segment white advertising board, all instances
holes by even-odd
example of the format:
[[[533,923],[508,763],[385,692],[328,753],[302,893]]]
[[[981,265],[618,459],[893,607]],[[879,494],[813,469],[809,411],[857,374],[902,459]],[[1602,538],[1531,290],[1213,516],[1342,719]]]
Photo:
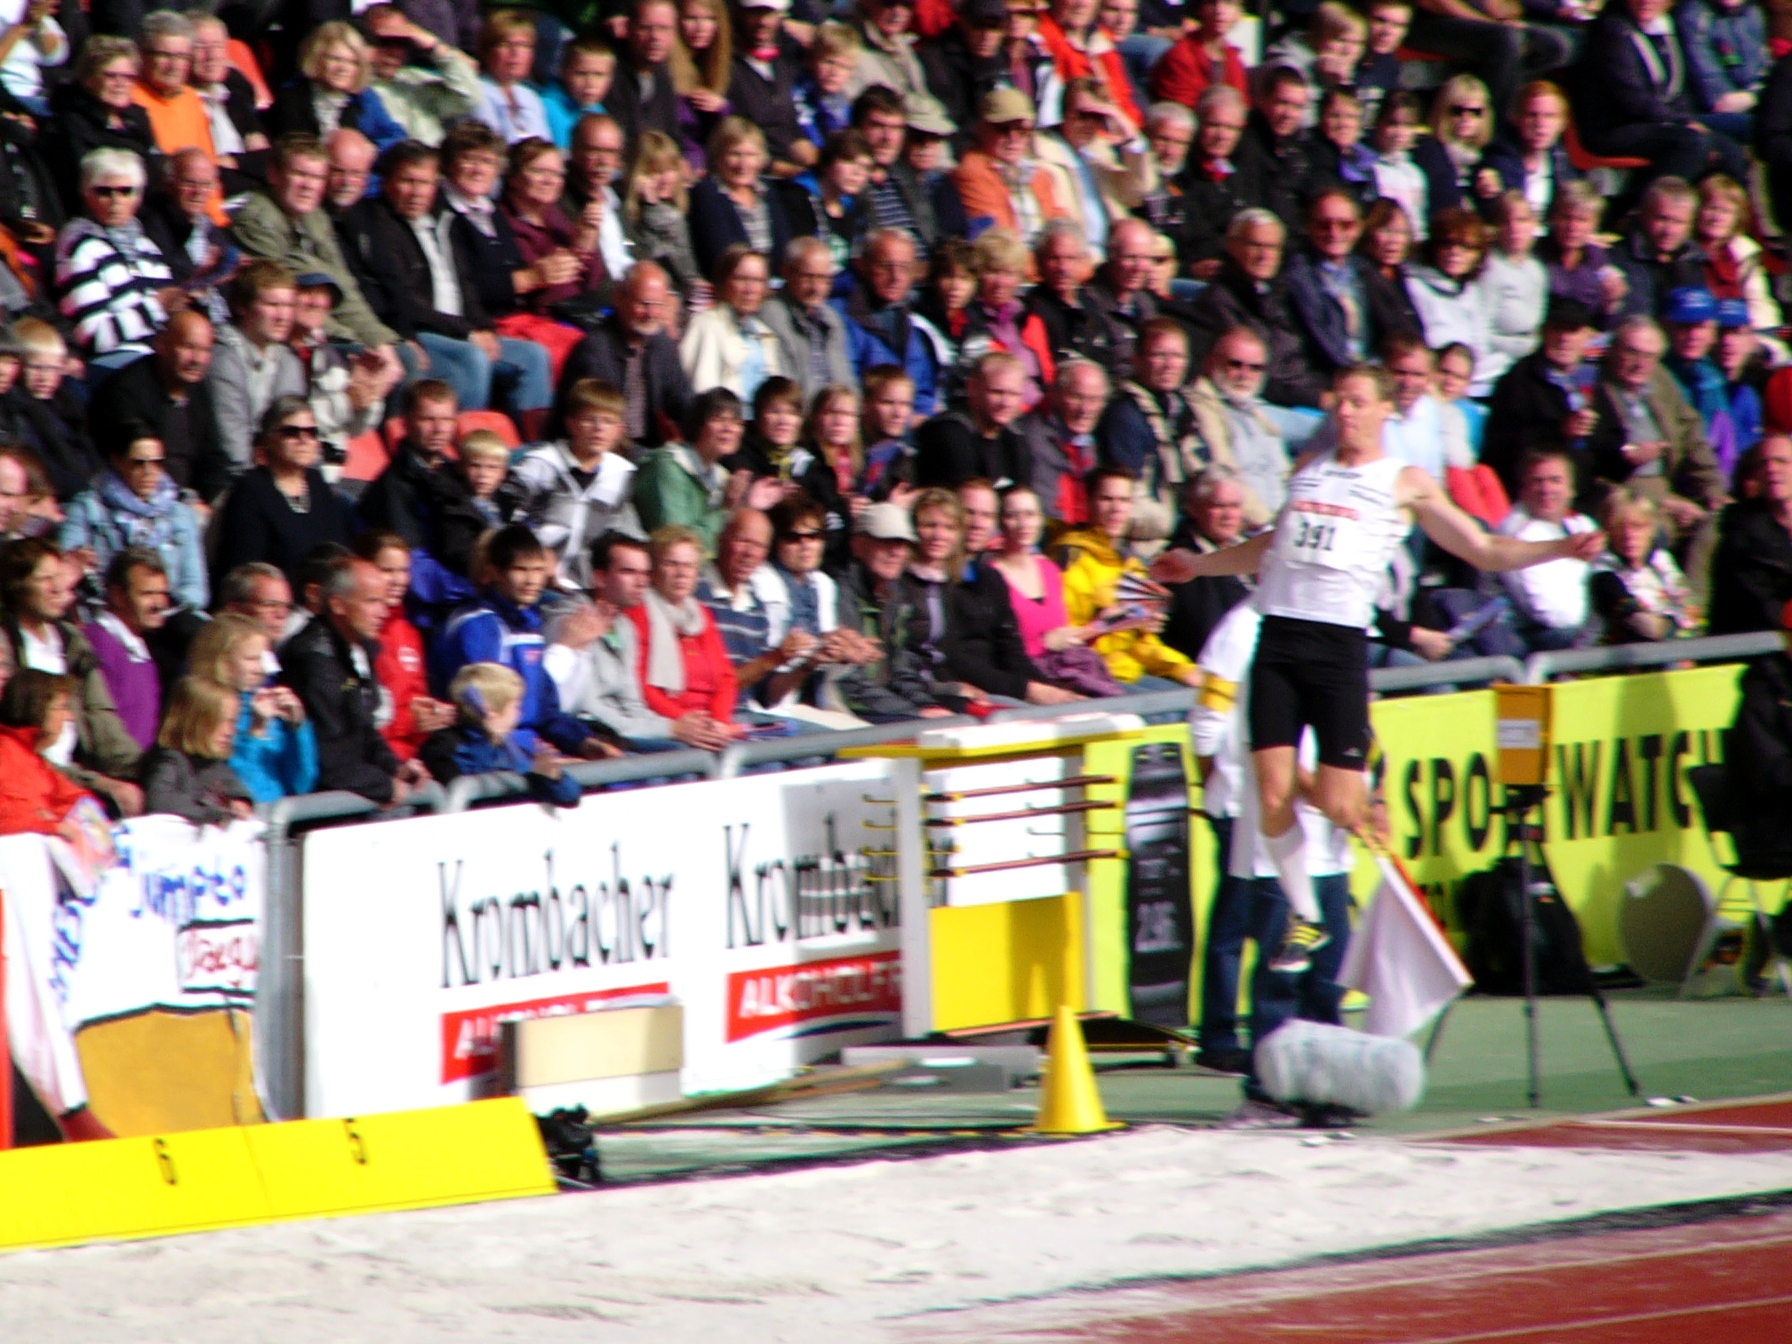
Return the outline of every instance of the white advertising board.
[[[303,840],[306,1113],[322,1117],[452,1103],[490,1094],[495,1080],[496,1023],[504,1018],[576,1012],[645,996],[671,996],[685,1006],[685,1093],[761,1085],[842,1048],[900,1035],[900,888],[920,882],[918,780],[911,762],[864,762],[587,796],[576,809],[555,810],[528,804],[318,831]]]

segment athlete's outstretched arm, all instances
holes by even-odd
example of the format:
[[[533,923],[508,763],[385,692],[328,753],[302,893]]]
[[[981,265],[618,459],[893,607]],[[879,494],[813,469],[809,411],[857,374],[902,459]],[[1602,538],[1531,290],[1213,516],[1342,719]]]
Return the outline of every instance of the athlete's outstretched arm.
[[[1444,549],[1484,571],[1495,572],[1517,570],[1560,558],[1595,560],[1605,549],[1605,534],[1596,530],[1547,541],[1523,541],[1489,533],[1454,503],[1436,480],[1418,468],[1408,467],[1402,474],[1401,484],[1406,504],[1427,536]]]
[[[1244,542],[1202,554],[1185,549],[1168,550],[1153,562],[1150,572],[1152,579],[1169,584],[1179,584],[1201,577],[1255,574],[1259,569],[1263,556],[1273,541],[1274,533],[1273,528],[1255,536]]]

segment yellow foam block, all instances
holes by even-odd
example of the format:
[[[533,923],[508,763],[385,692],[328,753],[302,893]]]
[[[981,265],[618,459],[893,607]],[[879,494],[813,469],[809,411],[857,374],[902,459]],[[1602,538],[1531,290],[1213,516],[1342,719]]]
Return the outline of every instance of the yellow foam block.
[[[520,1099],[502,1098],[458,1106],[339,1119],[307,1120],[243,1130],[262,1177],[273,1218],[291,1218],[422,1207],[551,1193],[556,1189],[536,1124]]]
[[[334,1120],[304,1121],[25,1149],[0,1154],[0,1250],[158,1236],[291,1219],[412,1208],[553,1193],[555,1186],[535,1123],[519,1099],[503,1098],[458,1106]]]
[[[263,1188],[241,1129],[231,1128],[87,1143],[30,1148],[0,1154],[0,1248],[49,1246],[104,1239],[127,1239],[187,1232],[265,1220],[268,1212]]]
[[[500,1085],[508,1092],[562,1083],[678,1071],[683,1065],[683,1008],[677,1005],[607,1010],[500,1023]]]

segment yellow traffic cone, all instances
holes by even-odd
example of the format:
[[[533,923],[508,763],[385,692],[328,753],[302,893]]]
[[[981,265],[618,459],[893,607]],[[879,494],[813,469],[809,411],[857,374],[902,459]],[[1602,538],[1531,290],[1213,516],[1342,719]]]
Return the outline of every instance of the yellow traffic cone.
[[[1076,1014],[1069,1005],[1059,1005],[1048,1039],[1046,1068],[1033,1132],[1048,1135],[1081,1135],[1123,1128],[1123,1124],[1107,1120],[1087,1051],[1084,1036]]]

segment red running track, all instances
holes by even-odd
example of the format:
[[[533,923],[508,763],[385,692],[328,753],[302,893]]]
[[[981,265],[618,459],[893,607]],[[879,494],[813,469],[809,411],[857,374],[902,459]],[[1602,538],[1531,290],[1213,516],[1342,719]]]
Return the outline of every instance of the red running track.
[[[1267,1272],[986,1309],[940,1320],[926,1335],[936,1342],[982,1340],[986,1344],[1069,1344],[1076,1340],[1108,1344],[1360,1344],[1785,1344],[1792,1339],[1792,1212],[1679,1226],[1553,1239],[1516,1247],[1439,1253],[1354,1264]]]
[[[1792,1210],[1603,1233],[1546,1233],[1522,1245],[1417,1254],[1004,1304],[932,1319],[923,1336],[933,1344],[1283,1344],[1712,1344],[1792,1344]],[[1489,1130],[1440,1140],[1481,1145],[1736,1153],[1792,1149],[1792,1097],[1762,1101],[1628,1112]]]
[[[1674,1109],[1651,1109],[1563,1120],[1456,1135],[1444,1141],[1485,1146],[1527,1146],[1665,1151],[1730,1154],[1792,1150],[1792,1098],[1759,1102],[1721,1103]],[[1792,1341],[1792,1323],[1788,1324],[1785,1340]]]

